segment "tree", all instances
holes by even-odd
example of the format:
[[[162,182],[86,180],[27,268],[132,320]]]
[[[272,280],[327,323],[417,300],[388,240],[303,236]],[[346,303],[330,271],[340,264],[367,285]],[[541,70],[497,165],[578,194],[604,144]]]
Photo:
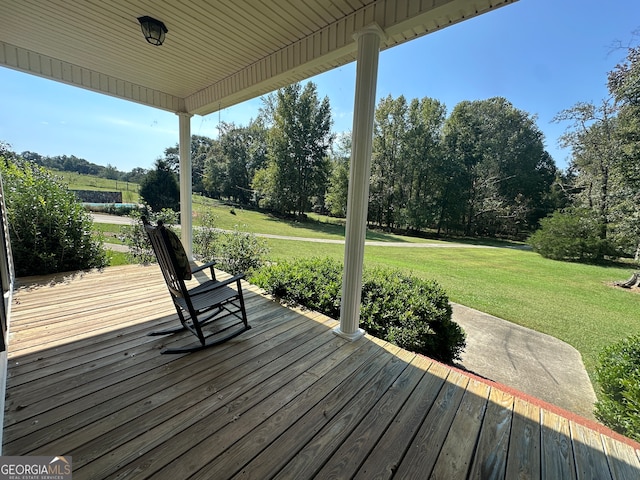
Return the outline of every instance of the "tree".
[[[293,84],[281,89],[264,104],[272,106],[264,110],[273,116],[266,123],[272,125],[268,134],[268,163],[262,176],[269,175],[268,181],[261,181],[261,185],[269,188],[259,193],[265,196],[268,205],[282,213],[291,213],[302,215],[311,208],[313,197],[324,199],[330,167],[327,157],[328,150],[333,138],[331,131],[331,112],[328,98],[318,100],[316,84],[309,82],[303,87],[299,84]]]
[[[221,198],[225,189],[227,172],[226,160],[222,150],[222,146],[220,140],[215,140],[212,144],[207,156],[204,169],[203,183],[204,191],[207,195],[213,198]]]
[[[332,149],[331,162],[331,172],[327,194],[325,198],[325,206],[331,215],[344,218],[347,213],[348,191],[351,148],[351,132],[339,135]]]
[[[571,108],[560,112],[554,120],[570,122],[565,134],[561,138],[561,145],[571,148],[572,157],[567,174],[560,199],[565,207],[568,202],[574,222],[579,221],[597,232],[597,242],[592,242],[599,261],[607,255],[640,257],[640,47],[628,48],[626,61],[618,65],[608,75],[608,86],[612,97],[604,100],[598,105],[588,102],[579,102]],[[542,230],[551,228],[549,222],[543,224]]]
[[[140,183],[140,195],[145,202],[150,206],[153,211],[159,211],[165,208],[171,209],[175,211],[179,211],[179,200],[180,194],[178,181],[175,174],[171,170],[169,165],[164,159],[159,159],[155,161],[156,170],[150,170]]]
[[[406,196],[407,200],[406,215],[408,228],[419,230],[434,224],[438,216],[438,205],[443,193],[447,173],[443,164],[442,132],[446,113],[446,106],[437,100],[429,98],[424,98],[420,100],[414,99],[409,103],[407,129],[405,136],[404,156],[407,160],[407,170],[405,178],[407,191]]]
[[[134,167],[131,171],[124,174],[122,178],[124,181],[136,183],[140,183],[144,177],[147,173],[147,171],[140,167]]]
[[[454,109],[446,121],[443,130],[444,165],[442,165],[443,193],[440,198],[439,207],[438,233],[445,231],[463,232],[467,235],[471,234],[472,219],[476,208],[475,201],[475,188],[478,181],[478,166],[482,159],[477,140],[480,136],[481,128],[478,117],[473,114],[471,102],[460,102]]]
[[[440,168],[440,161],[442,154],[442,131],[446,110],[445,106],[438,101],[430,98],[414,99],[408,102],[403,95],[395,99],[389,96],[380,101],[376,110],[373,146],[372,171],[370,193],[369,220],[388,228],[406,228],[418,230],[433,224],[437,215],[437,197],[441,195]]]
[[[220,146],[226,169],[224,177],[223,190],[224,195],[242,204],[249,204],[253,197],[251,182],[257,169],[261,168],[266,164],[267,142],[267,132],[261,121],[253,121],[246,127],[239,127],[233,124],[223,124],[221,129]]]
[[[608,75],[608,87],[615,100],[618,111],[618,118],[617,129],[615,133],[620,143],[620,161],[617,165],[620,171],[620,191],[618,196],[619,200],[613,208],[614,220],[617,224],[616,241],[624,245],[624,249],[633,254],[636,260],[640,260],[640,45],[627,50],[626,60],[622,63],[617,65]]]
[[[207,161],[215,141],[211,138],[205,136],[195,135],[191,139],[191,152],[192,174],[192,191],[201,193],[205,192],[204,180]]]
[[[13,257],[17,276],[40,275],[105,267],[108,262],[101,239],[92,237],[92,219],[77,200],[73,192],[48,170],[35,164],[14,157],[13,161],[6,157],[0,155],[0,170],[2,174]]]
[[[504,98],[497,97],[486,100],[470,102],[466,101],[457,105],[446,123],[445,134],[446,154],[454,169],[449,176],[455,184],[455,195],[463,201],[466,207],[457,223],[464,225],[464,234],[501,235],[516,237],[534,229],[538,220],[548,213],[548,196],[555,177],[556,168],[551,158],[544,148],[543,135],[535,124],[535,118],[523,111],[517,109]]]
[[[205,179],[205,172],[207,162],[213,150],[213,146],[216,141],[206,136],[192,135],[190,144],[192,179],[192,190],[195,192],[206,192]],[[166,164],[168,169],[176,174],[180,173],[180,160],[179,145],[175,143],[175,146],[164,149],[164,155],[163,159]]]
[[[619,170],[616,165],[620,160],[620,143],[615,133],[617,127],[616,108],[610,101],[606,100],[599,106],[582,101],[569,109],[561,111],[555,118],[556,121],[570,121],[571,123],[566,132],[561,138],[561,145],[572,149],[572,157],[570,168],[576,175],[575,187],[577,188],[573,205],[594,211],[598,222],[598,237],[605,243],[612,227],[613,192],[618,191],[619,177]]]
[[[379,225],[392,229],[405,224],[404,214],[407,202],[404,176],[407,169],[405,154],[405,133],[407,129],[407,101],[403,95],[395,99],[389,95],[381,100],[376,108],[374,119],[374,132],[371,175],[369,197],[369,220]]]
[[[117,168],[110,164],[108,164],[101,173],[101,176],[107,179],[118,180],[120,176],[118,171]]]

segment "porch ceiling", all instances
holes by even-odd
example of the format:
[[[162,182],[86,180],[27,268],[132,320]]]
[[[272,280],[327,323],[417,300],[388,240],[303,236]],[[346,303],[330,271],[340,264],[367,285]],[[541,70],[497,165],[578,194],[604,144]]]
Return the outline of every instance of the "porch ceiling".
[[[322,0],[302,2],[298,0],[192,0],[185,2],[162,0],[46,0],[5,0],[0,3],[0,65],[165,110],[204,115],[266,93],[355,60],[354,32],[374,22],[387,34],[380,48],[385,49],[512,2],[516,0]],[[168,29],[164,45],[155,48],[144,41],[137,18],[148,15],[164,22]]]

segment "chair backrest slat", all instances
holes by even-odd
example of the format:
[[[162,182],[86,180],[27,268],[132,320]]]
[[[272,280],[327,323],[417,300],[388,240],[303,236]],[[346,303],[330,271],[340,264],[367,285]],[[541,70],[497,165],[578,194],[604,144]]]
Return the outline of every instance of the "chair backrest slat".
[[[173,250],[170,246],[165,229],[164,225],[154,226],[143,220],[144,228],[148,235],[150,240],[159,265],[165,279],[166,284],[173,295],[179,297],[184,297],[186,290],[184,282],[178,272],[177,263]]]

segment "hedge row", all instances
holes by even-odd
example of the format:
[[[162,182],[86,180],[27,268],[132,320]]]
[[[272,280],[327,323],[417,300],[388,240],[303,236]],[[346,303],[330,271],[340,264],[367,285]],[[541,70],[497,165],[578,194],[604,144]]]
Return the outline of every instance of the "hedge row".
[[[597,378],[602,390],[601,399],[597,402],[595,411],[596,417],[606,425],[620,433],[640,442],[640,335],[635,335],[621,341],[607,348],[602,352],[597,370]]]
[[[436,282],[413,277],[397,271],[385,269],[365,269],[363,279],[360,325],[372,335],[414,352],[420,353],[441,361],[450,363],[458,359],[465,346],[465,334],[459,325],[451,320],[452,311],[446,294]],[[285,262],[264,267],[251,278],[252,282],[284,302],[315,310],[335,319],[339,319],[343,268],[342,263],[326,258],[312,258]]]

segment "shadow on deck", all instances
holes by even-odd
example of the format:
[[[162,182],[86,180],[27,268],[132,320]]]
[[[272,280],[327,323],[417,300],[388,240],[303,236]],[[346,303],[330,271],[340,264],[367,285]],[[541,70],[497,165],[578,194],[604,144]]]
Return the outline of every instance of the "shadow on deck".
[[[193,336],[147,337],[149,331],[178,322],[158,267],[112,267],[54,284],[16,291],[12,315],[3,455],[71,455],[74,479],[133,478],[202,479],[251,478],[358,478],[429,478],[462,479],[467,478],[640,479],[639,445],[589,421],[550,406],[501,390],[499,386],[370,337],[351,343],[332,334],[336,322],[316,313],[285,308],[263,296],[257,288],[245,283],[248,315],[252,329],[223,345],[186,355],[160,355],[158,351],[169,343],[192,342]]]

